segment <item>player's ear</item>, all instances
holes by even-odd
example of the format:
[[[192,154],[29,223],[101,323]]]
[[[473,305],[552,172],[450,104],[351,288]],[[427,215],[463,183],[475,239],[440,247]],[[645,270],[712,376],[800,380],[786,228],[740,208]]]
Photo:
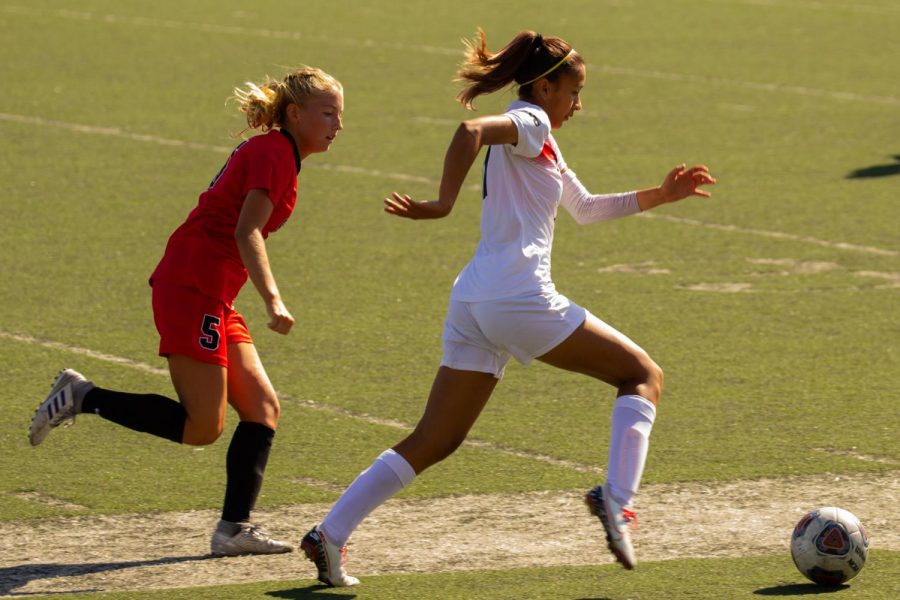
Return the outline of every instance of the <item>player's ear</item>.
[[[301,121],[302,110],[301,106],[295,103],[290,103],[286,108],[286,116],[289,121],[296,123]]]

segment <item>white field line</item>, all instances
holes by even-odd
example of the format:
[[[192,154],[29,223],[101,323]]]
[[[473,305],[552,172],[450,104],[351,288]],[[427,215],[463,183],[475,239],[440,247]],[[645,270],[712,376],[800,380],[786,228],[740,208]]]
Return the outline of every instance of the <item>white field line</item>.
[[[812,0],[704,0],[716,4],[742,5],[760,7],[767,9],[791,9],[816,10],[832,12],[841,10],[867,14],[892,15],[900,15],[900,7],[894,6],[878,6],[862,4],[823,2]]]
[[[37,117],[13,114],[0,112],[0,121],[59,128],[80,133],[95,135],[104,135],[136,141],[153,143],[167,146],[180,147],[224,153],[230,152],[232,148],[221,146],[191,142],[129,132],[116,127],[101,127],[71,123]],[[650,213],[640,213],[640,217],[717,230],[813,244],[840,250],[860,252],[885,256],[899,256],[900,252],[874,247],[863,246],[842,242],[835,242],[787,233],[711,223],[697,220]],[[344,165],[326,165],[312,165],[312,168],[390,179],[405,182],[414,182],[439,185],[437,180],[412,175]],[[473,184],[466,187],[467,190],[479,190],[481,185]]]
[[[900,256],[900,252],[876,247],[864,246],[849,243],[828,241],[808,236],[803,236],[781,232],[719,224],[674,216],[650,213],[640,213],[638,217],[700,227],[721,231],[806,243],[840,250],[895,257]]]
[[[816,97],[842,101],[851,101],[878,104],[900,106],[900,97],[894,96],[876,96],[840,91],[815,89],[802,86],[740,80],[679,73],[672,73],[653,70],[637,69],[607,65],[598,65],[588,64],[589,68],[599,70],[610,75],[630,76],[680,82],[685,82],[751,89],[779,94],[789,94]]]
[[[136,361],[85,348],[77,347],[53,341],[43,340],[26,335],[12,333],[0,330],[0,338],[7,339],[23,343],[35,345],[54,350],[67,352],[114,364],[157,375],[169,376],[168,370],[158,368]]]
[[[135,141],[226,154],[232,151],[233,147],[199,143],[161,137],[153,135],[129,132],[117,127],[102,127],[71,123],[55,120],[0,112],[0,121],[4,121],[63,129],[79,133],[94,135],[102,135]],[[436,186],[440,184],[438,180],[423,177],[346,165],[310,164],[304,163],[304,168],[309,168],[382,178],[408,182],[423,183]],[[468,186],[479,190],[481,186]]]
[[[399,50],[407,53],[411,51],[441,55],[462,57],[462,48],[456,49],[417,44],[409,44],[380,40],[345,38],[269,29],[172,20],[149,17],[132,17],[63,9],[45,10],[13,5],[3,7],[3,11],[12,14],[60,18],[114,25],[126,25],[233,35],[293,40],[309,40],[369,49],[373,48]],[[835,100],[894,105],[900,106],[900,97],[890,96],[873,96],[848,92],[815,89],[807,87],[699,76],[680,73],[671,73],[606,65],[589,65],[611,75],[623,75],[682,82],[711,84],[753,89],[780,94],[793,94],[826,98]],[[819,6],[819,2],[806,2],[811,6]]]
[[[111,14],[102,14],[86,11],[79,11],[67,9],[45,10],[30,7],[10,5],[2,8],[6,13],[43,17],[52,17],[113,25],[124,25],[162,29],[267,38],[297,41],[302,40],[321,42],[371,49],[389,49],[407,52],[411,50],[431,54],[458,56],[462,57],[463,49],[452,49],[420,44],[409,44],[380,39],[355,39],[322,34],[312,34],[293,31],[225,25],[211,23],[182,21],[149,17],[134,17]]]
[[[59,351],[71,353],[157,375],[169,376],[168,370],[159,368],[137,361],[89,349],[36,338],[31,336],[7,332],[0,330],[0,339],[6,339]],[[579,463],[473,438],[469,438],[463,443],[470,447],[498,452],[517,458],[534,460],[546,464],[575,471],[599,474],[601,471],[599,467]],[[332,405],[324,404],[312,400],[293,397],[279,392],[278,398],[321,412],[347,417],[375,425],[389,427],[404,431],[412,431],[413,427],[401,421],[382,418]]]

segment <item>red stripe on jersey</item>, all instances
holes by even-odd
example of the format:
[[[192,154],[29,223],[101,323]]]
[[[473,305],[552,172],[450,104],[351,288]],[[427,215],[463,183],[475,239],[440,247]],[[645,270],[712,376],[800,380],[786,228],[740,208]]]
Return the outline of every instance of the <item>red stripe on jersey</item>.
[[[558,158],[556,153],[553,147],[549,141],[545,141],[542,148],[541,155],[543,156],[555,164],[558,164]]]

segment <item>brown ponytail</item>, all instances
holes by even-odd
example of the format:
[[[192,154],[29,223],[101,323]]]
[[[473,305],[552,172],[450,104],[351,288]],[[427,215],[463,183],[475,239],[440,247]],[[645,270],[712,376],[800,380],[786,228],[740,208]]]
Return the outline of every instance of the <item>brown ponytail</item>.
[[[566,41],[558,37],[545,37],[533,31],[521,31],[502,49],[495,54],[487,50],[485,31],[478,27],[476,40],[464,40],[466,58],[457,73],[456,80],[469,83],[457,96],[457,100],[467,108],[472,110],[475,97],[497,91],[514,82],[520,86],[518,92],[519,98],[526,98],[530,95],[532,83],[543,76],[554,82],[560,74],[572,72],[578,66],[583,64],[583,59]]]

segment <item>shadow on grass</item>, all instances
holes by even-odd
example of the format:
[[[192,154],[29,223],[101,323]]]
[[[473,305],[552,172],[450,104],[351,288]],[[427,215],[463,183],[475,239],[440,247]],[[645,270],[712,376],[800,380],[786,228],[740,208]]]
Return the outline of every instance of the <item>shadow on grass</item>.
[[[888,176],[900,174],[900,155],[896,155],[892,157],[898,162],[881,165],[876,165],[855,170],[846,176],[849,179],[871,178]]]
[[[54,563],[30,564],[0,568],[0,595],[22,595],[21,591],[17,594],[15,590],[35,580],[63,577],[72,577],[125,569],[195,561],[211,559],[209,555],[189,556],[170,557],[148,560],[96,563],[84,563],[76,564]],[[82,592],[99,591],[94,589],[76,590]],[[63,593],[74,593],[74,590],[68,590]]]
[[[322,600],[328,598],[332,599],[337,598],[357,598],[356,594],[344,594],[322,593],[323,590],[333,590],[328,586],[318,583],[302,588],[296,588],[288,590],[284,590],[268,592],[265,594],[268,596],[290,600]]]
[[[801,583],[768,587],[755,590],[753,594],[767,596],[795,596],[812,595],[834,593],[847,589],[851,586],[845,584],[833,585],[820,585],[812,583]]]

